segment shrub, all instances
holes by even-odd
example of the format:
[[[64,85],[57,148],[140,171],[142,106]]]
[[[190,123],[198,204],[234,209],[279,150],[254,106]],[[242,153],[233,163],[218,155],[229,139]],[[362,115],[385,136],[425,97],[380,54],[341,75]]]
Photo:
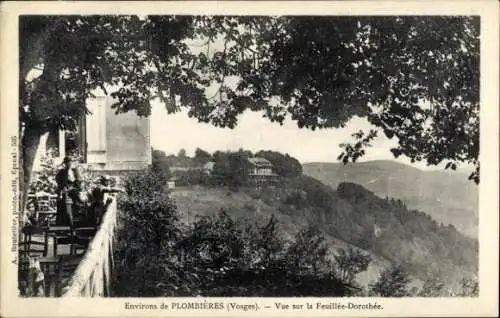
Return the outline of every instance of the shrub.
[[[443,296],[444,290],[444,283],[443,283],[437,279],[432,279],[425,281],[423,286],[421,290],[416,294],[420,297],[438,297]]]
[[[312,228],[300,231],[292,241],[285,241],[279,237],[274,217],[264,226],[235,221],[223,210],[215,217],[203,217],[187,227],[180,223],[175,205],[151,171],[143,171],[126,179],[125,184],[127,195],[119,199],[120,218],[118,241],[115,251],[116,268],[113,283],[114,296],[152,296],[157,297],[164,296],[255,296],[293,297],[300,296],[343,296],[350,293],[345,284],[341,282],[330,272],[331,267],[326,255],[328,249],[320,232]]]
[[[331,267],[326,257],[328,248],[325,244],[325,238],[316,227],[309,227],[309,228],[301,230],[296,234],[294,242],[288,247],[285,257],[288,264],[290,264],[290,270],[300,273],[306,272],[314,274],[320,271]]]
[[[55,181],[55,177],[57,173],[59,164],[55,162],[55,159],[50,151],[45,154],[41,156],[40,160],[41,170],[33,175],[33,179],[30,184],[28,191],[29,194],[33,194],[37,192],[43,191],[48,193],[55,194],[57,186]]]
[[[142,198],[147,197],[152,194],[165,191],[165,183],[163,179],[158,177],[158,176],[152,169],[148,169],[133,172],[126,176],[122,182],[124,186],[127,196]]]
[[[339,249],[334,257],[335,263],[335,271],[337,278],[346,283],[352,283],[352,282],[356,275],[364,271],[366,271],[372,259],[370,255],[366,253],[361,252],[360,250],[350,247],[346,249]]]
[[[180,242],[183,249],[184,260],[181,267],[176,267],[175,281],[184,287],[175,286],[174,290],[186,290],[195,291],[203,296],[261,296],[287,297],[298,296],[341,296],[347,293],[345,286],[326,271],[320,269],[326,268],[326,248],[321,237],[316,231],[310,230],[301,231],[293,242],[286,242],[278,237],[275,218],[271,218],[268,224],[261,226],[253,225],[243,226],[243,223],[235,222],[222,210],[216,218],[205,217],[196,222]],[[167,294],[172,295],[177,293],[171,289]]]
[[[116,263],[114,273],[112,290],[115,296],[162,296],[164,291],[158,283],[167,279],[168,272],[165,267],[171,254],[175,243],[180,235],[179,218],[176,207],[164,189],[164,184],[152,170],[146,170],[131,175],[124,180],[126,195],[120,196],[118,201],[119,217],[119,229],[114,256]]]
[[[167,157],[164,151],[158,150],[153,148],[151,152],[152,156],[151,169],[156,173],[157,173],[159,178],[162,178],[165,182],[170,178],[171,174]]]
[[[473,277],[464,277],[460,282],[460,286],[461,290],[459,294],[460,296],[465,297],[477,297],[479,294],[479,284],[477,278]]]
[[[248,182],[248,163],[247,161],[249,154],[243,151],[237,152],[219,152],[214,154],[214,158],[215,162],[213,170],[213,174],[217,179],[217,181],[220,185],[229,186],[232,191],[237,191],[240,187],[245,186]]]
[[[291,213],[291,209],[295,208],[293,206],[289,206],[282,204],[281,203],[278,207],[278,211],[283,214],[288,215],[292,214]]]
[[[405,297],[409,294],[407,289],[408,285],[411,281],[407,272],[400,266],[393,266],[395,267],[387,268],[382,271],[376,283],[370,285],[370,289],[373,294],[377,296],[386,297]]]

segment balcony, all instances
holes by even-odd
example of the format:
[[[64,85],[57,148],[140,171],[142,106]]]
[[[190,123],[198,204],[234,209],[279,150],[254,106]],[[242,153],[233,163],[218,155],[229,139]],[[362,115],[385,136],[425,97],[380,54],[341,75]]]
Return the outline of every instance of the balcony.
[[[50,225],[24,228],[19,248],[20,260],[19,272],[20,282],[20,291],[23,296],[32,297],[102,297],[109,296],[111,270],[113,266],[113,238],[116,226],[117,214],[116,199],[113,195],[107,201],[104,215],[98,227],[76,227],[71,230],[69,227],[52,225],[50,221],[55,211],[46,211]]]

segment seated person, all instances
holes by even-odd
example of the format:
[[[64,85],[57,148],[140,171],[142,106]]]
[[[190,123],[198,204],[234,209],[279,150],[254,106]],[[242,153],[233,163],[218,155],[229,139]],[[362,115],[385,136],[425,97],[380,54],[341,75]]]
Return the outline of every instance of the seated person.
[[[36,226],[38,222],[36,221],[38,221],[36,217],[36,206],[35,202],[31,201],[28,201],[26,211],[23,216],[23,223],[25,227],[29,227]]]

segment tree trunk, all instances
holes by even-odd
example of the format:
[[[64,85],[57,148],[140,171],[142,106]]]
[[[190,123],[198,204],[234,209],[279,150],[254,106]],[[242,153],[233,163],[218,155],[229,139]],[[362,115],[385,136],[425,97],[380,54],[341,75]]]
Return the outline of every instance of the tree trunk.
[[[21,205],[22,209],[21,212],[22,220],[24,220],[24,214],[26,207],[27,200],[26,199],[30,183],[31,183],[32,172],[36,154],[38,149],[42,134],[40,131],[26,126],[23,134],[21,143],[22,161],[22,181],[21,188],[22,186],[21,197]]]

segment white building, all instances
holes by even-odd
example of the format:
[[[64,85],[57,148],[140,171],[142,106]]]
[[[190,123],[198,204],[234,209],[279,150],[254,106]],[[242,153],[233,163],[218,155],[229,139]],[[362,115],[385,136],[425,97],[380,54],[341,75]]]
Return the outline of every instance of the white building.
[[[150,119],[145,117],[141,118],[133,110],[127,113],[115,114],[115,110],[111,108],[112,98],[102,93],[98,93],[95,98],[88,98],[87,107],[91,113],[79,123],[76,133],[68,133],[62,130],[51,134],[45,134],[42,138],[35,161],[34,170],[40,170],[40,159],[50,148],[57,155],[56,161],[60,162],[71,151],[75,151],[81,155],[83,160],[92,170],[117,171],[142,169],[151,164]]]

